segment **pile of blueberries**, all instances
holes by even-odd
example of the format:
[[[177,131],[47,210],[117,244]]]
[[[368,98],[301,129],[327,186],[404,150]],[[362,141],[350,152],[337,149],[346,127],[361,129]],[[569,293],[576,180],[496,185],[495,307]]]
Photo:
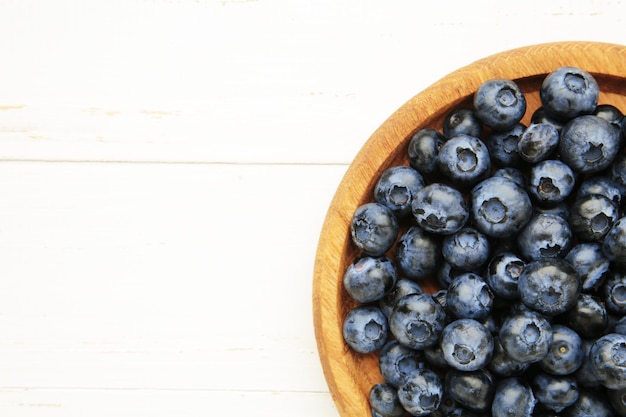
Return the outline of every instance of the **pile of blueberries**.
[[[377,180],[371,200],[356,209],[351,220],[351,238],[360,253],[343,275],[343,287],[355,302],[343,321],[343,338],[352,351],[377,355],[382,380],[371,388],[369,399],[372,417],[443,416],[525,417],[530,416],[626,416],[626,179],[626,117],[611,103],[599,103],[599,84],[591,74],[577,67],[560,67],[540,81],[541,106],[532,112],[528,127],[521,122],[528,109],[523,91],[511,80],[495,79],[484,82],[474,94],[472,105],[451,110],[440,129],[419,128],[408,141],[408,164],[388,167]],[[425,291],[425,282],[435,282],[438,289]]]

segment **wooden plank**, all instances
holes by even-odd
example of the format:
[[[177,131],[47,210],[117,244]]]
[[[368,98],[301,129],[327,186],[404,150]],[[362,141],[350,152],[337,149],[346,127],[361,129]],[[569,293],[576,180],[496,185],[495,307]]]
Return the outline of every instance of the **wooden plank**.
[[[83,417],[87,414],[91,417],[109,417],[113,415],[168,417],[174,416],[191,417],[226,413],[233,416],[285,417],[302,416],[300,417],[338,416],[337,412],[329,396],[324,393],[316,393],[253,391],[161,390],[103,390],[77,389],[73,390],[55,389],[0,389],[0,414],[15,417]]]
[[[0,387],[87,388],[327,392],[315,344],[311,306],[313,262],[323,214],[345,166],[304,166],[71,163],[4,163],[0,163],[0,318]]]

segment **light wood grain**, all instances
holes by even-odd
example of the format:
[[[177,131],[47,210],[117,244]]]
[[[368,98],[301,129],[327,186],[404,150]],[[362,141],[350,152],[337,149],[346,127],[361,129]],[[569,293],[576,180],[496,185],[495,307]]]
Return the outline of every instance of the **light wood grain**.
[[[473,93],[482,82],[496,77],[516,80],[527,96],[528,110],[523,123],[528,123],[531,114],[539,106],[538,91],[542,78],[555,68],[568,65],[582,68],[593,74],[599,82],[601,91],[600,102],[616,105],[622,112],[626,111],[626,47],[612,44],[577,42],[565,42],[536,45],[503,52],[475,62],[448,75],[411,99],[389,117],[364,145],[347,172],[334,197],[326,217],[317,252],[314,280],[314,317],[318,346],[326,377],[340,414],[345,417],[367,416],[369,412],[367,396],[373,383],[382,381],[377,365],[377,354],[361,355],[350,351],[342,340],[341,329],[346,312],[354,305],[342,286],[342,276],[347,266],[359,253],[351,243],[349,233],[349,222],[353,212],[359,205],[372,200],[373,184],[384,169],[392,165],[408,163],[406,149],[411,134],[420,128],[429,127],[440,129],[443,119],[454,106],[469,105]],[[431,291],[436,288],[432,280],[424,282],[424,288]]]

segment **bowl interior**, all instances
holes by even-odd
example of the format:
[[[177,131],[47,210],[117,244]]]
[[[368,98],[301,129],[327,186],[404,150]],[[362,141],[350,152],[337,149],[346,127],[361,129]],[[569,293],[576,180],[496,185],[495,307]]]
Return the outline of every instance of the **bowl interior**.
[[[569,42],[530,46],[501,53],[472,64],[445,77],[404,104],[369,138],[347,171],[329,208],[321,234],[316,258],[313,285],[313,304],[316,336],[320,358],[328,385],[339,412],[343,417],[370,416],[367,396],[373,384],[384,381],[378,370],[378,353],[365,355],[353,352],[344,344],[341,332],[343,319],[350,309],[357,305],[343,288],[342,279],[346,269],[361,252],[351,243],[349,224],[355,209],[362,204],[373,201],[373,188],[379,176],[386,168],[396,165],[408,165],[407,147],[412,134],[422,128],[432,128],[441,131],[444,119],[452,109],[460,106],[471,107],[474,92],[481,83],[491,78],[504,78],[514,80],[524,92],[527,102],[527,111],[521,123],[528,125],[532,114],[540,105],[539,90],[544,77],[559,66],[576,66],[593,74],[600,86],[599,104],[613,104],[626,113],[626,48],[618,45],[582,42]],[[426,292],[434,292],[439,288],[433,278],[419,282]],[[393,247],[388,254],[393,259]]]

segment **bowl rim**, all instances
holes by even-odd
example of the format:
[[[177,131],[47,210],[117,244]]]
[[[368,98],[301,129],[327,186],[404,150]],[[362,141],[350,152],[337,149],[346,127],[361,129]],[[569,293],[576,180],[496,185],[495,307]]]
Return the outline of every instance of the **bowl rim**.
[[[589,41],[563,41],[529,45],[501,52],[485,57],[446,75],[405,102],[375,130],[359,151],[345,173],[331,201],[322,225],[315,258],[313,276],[313,313],[314,329],[320,362],[331,396],[340,415],[345,417],[357,415],[356,411],[364,408],[367,397],[359,393],[360,388],[356,381],[363,375],[355,375],[341,331],[343,317],[339,317],[342,287],[341,278],[344,272],[339,270],[344,252],[350,244],[349,225],[351,217],[367,187],[366,181],[354,181],[354,178],[373,178],[379,167],[384,165],[388,156],[376,149],[394,149],[418,127],[426,125],[429,117],[441,108],[441,96],[451,103],[460,102],[471,94],[486,80],[500,78],[513,80],[544,75],[552,71],[559,66],[572,66],[579,67],[592,74],[601,74],[608,77],[626,78],[626,46],[613,43]]]

